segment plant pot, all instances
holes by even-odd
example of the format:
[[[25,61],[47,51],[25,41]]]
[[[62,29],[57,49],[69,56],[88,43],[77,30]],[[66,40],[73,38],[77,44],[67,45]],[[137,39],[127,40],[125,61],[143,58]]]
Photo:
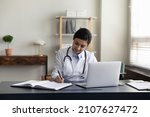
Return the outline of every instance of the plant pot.
[[[6,49],[5,50],[6,56],[12,56],[12,49],[10,48]]]

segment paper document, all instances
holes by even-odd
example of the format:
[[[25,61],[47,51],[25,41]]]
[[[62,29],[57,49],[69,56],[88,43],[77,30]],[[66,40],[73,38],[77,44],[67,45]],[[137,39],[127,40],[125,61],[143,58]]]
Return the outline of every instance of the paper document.
[[[23,82],[19,83],[13,84],[10,86],[15,87],[28,87],[33,88],[44,89],[59,90],[61,89],[72,85],[72,83],[57,83],[53,81],[45,80],[41,81],[35,80],[31,80]]]
[[[128,85],[133,87],[139,90],[150,90],[150,82],[146,81],[138,80],[140,81],[137,80],[135,81],[134,81],[127,83]]]

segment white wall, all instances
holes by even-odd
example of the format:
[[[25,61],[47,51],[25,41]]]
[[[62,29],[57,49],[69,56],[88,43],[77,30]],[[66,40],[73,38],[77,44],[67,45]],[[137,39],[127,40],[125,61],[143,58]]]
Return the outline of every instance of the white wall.
[[[32,55],[37,54],[35,46],[34,47],[32,43],[36,40],[42,39],[46,42],[46,46],[44,46],[44,53],[48,55],[49,59],[49,71],[50,71],[53,65],[55,56],[55,50],[57,50],[58,39],[55,35],[56,31],[56,24],[55,17],[59,15],[65,15],[66,8],[67,9],[86,9],[88,13],[89,16],[96,16],[98,20],[97,21],[97,26],[99,26],[100,20],[99,15],[100,17],[100,0],[0,0],[0,55],[5,55],[4,50],[6,46],[2,41],[1,37],[7,34],[10,34],[14,36],[14,40],[11,44],[12,49],[13,47],[13,54],[16,55]],[[15,66],[11,67],[0,66],[0,81],[7,80],[17,80],[36,79],[40,79],[40,78],[43,73],[43,67],[41,66]],[[97,50],[96,56],[99,57],[99,33],[98,36],[95,43],[96,43]],[[96,28],[99,30],[99,27]]]
[[[120,60],[124,62],[125,63],[127,63],[127,50],[128,46],[127,39],[128,38],[127,33],[127,25],[128,27],[127,20],[127,4],[128,0],[102,0],[101,17],[102,17],[101,22],[101,54],[100,52],[101,59],[102,61],[113,60]]]
[[[49,73],[53,66],[55,57],[55,50],[57,50],[58,39],[55,35],[56,31],[56,25],[55,16],[61,15],[65,15],[66,9],[86,9],[89,16],[96,16],[97,18],[96,25],[97,35],[96,39],[94,36],[95,41],[96,53],[97,58],[101,60],[120,60],[126,63],[127,61],[127,19],[127,0],[0,0],[0,55],[4,55],[4,50],[6,46],[2,41],[1,37],[7,34],[11,34],[15,37],[11,45],[14,55],[32,55],[37,54],[35,46],[32,45],[33,41],[41,39],[46,42],[46,46],[44,46],[44,53],[48,55],[49,59]],[[44,67],[42,66],[0,66],[0,81],[9,80],[21,80],[36,79],[40,79],[42,74],[44,73]]]

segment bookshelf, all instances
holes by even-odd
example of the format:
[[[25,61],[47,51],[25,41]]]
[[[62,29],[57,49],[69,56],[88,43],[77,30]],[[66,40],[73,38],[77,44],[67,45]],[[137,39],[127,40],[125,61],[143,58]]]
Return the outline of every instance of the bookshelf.
[[[65,29],[64,26],[67,26],[63,24],[66,23],[67,20],[75,20],[77,25],[78,20],[80,23],[80,27],[76,27],[76,31],[77,30],[81,27],[87,28],[91,31],[92,35],[92,36],[96,36],[97,35],[93,33],[94,22],[96,19],[96,17],[74,17],[60,16],[56,16],[57,24],[58,24],[57,29],[56,37],[57,35],[58,37],[58,49],[62,48],[65,46],[63,45],[68,45],[68,46],[72,44],[73,43],[65,43],[63,42],[64,38],[69,37],[72,39],[74,33],[67,33],[63,30]],[[91,43],[88,47],[89,52],[90,51],[93,51],[92,42]],[[82,24],[81,22],[82,20]]]

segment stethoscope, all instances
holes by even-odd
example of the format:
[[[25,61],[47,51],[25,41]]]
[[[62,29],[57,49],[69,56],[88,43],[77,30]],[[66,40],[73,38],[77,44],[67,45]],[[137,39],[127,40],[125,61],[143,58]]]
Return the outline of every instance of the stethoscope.
[[[66,55],[63,60],[64,63],[67,57],[72,63],[72,59],[70,55],[69,57],[69,51],[71,47],[68,47],[66,54]],[[84,49],[84,53],[85,59],[84,64],[82,72],[82,75],[84,75],[86,66],[86,62],[87,56],[86,51]],[[72,65],[72,67],[73,67],[73,66]]]

